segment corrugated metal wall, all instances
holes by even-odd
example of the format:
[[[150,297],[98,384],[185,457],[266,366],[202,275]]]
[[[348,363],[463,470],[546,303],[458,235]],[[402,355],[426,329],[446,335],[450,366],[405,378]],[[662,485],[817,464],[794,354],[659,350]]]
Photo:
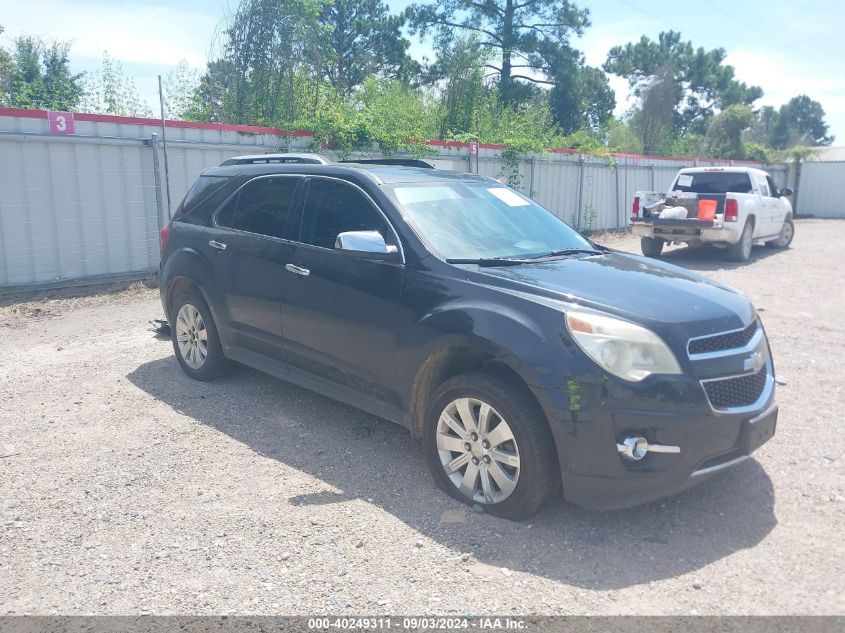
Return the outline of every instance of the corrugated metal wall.
[[[155,270],[158,265],[158,229],[169,218],[163,147],[153,138],[161,132],[155,121],[99,117],[94,120],[76,120],[76,136],[48,136],[46,116],[0,116],[0,287],[69,282],[74,280],[137,274]],[[719,163],[622,155],[605,158],[565,153],[552,153],[522,158],[516,163],[503,160],[500,147],[483,146],[471,157],[467,146],[435,146],[436,155],[428,158],[437,168],[476,172],[513,184],[564,220],[581,229],[594,231],[626,227],[633,193],[638,190],[667,189],[678,167]],[[311,136],[289,136],[224,129],[180,127],[167,127],[167,152],[171,210],[175,208],[201,171],[235,155],[276,151],[306,151],[312,143]],[[770,169],[779,185],[786,185],[787,171],[783,165]],[[817,172],[807,163],[804,178],[814,179]]]
[[[845,178],[845,162],[806,162],[801,165],[801,171],[798,195],[797,208],[799,214],[805,214],[825,218],[845,218],[845,204],[840,186]]]

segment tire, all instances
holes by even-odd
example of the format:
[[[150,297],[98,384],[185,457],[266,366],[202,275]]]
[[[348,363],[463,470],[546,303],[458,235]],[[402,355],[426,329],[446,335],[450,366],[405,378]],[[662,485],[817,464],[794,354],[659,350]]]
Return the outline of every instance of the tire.
[[[727,255],[730,260],[738,262],[745,262],[750,258],[753,242],[753,222],[749,220],[746,222],[739,240],[736,244],[732,245],[726,249]]]
[[[641,237],[641,250],[644,256],[653,258],[657,258],[661,255],[665,242],[664,240],[658,238],[646,237]]]
[[[544,416],[535,401],[501,377],[484,374],[463,374],[448,380],[435,391],[430,402],[424,430],[424,448],[429,468],[437,485],[448,494],[469,505],[479,504],[488,513],[513,520],[525,519],[535,513],[559,491],[561,479],[552,435]],[[480,428],[481,415],[486,406],[487,433]],[[456,470],[447,475],[447,463]],[[464,419],[468,413],[472,421],[468,425]],[[472,424],[479,433],[474,435],[470,431]]]
[[[219,376],[226,367],[226,362],[216,326],[206,302],[197,290],[181,291],[174,297],[171,310],[171,339],[176,357],[183,371],[191,378],[201,381],[209,381]]]
[[[765,242],[767,248],[784,249],[789,247],[794,237],[794,224],[791,216],[786,216],[779,235],[777,239]]]

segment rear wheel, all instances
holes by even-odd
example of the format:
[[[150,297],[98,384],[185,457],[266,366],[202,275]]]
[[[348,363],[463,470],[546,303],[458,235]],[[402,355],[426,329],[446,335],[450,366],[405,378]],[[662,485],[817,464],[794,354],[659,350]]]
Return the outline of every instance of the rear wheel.
[[[786,216],[779,235],[777,239],[766,242],[765,245],[770,248],[783,249],[789,247],[794,237],[794,224],[791,216]]]
[[[732,245],[726,249],[728,256],[732,261],[743,262],[747,261],[750,257],[753,243],[753,222],[749,219],[745,225],[739,240],[736,244]]]
[[[434,394],[427,416],[424,443],[428,464],[436,483],[445,491],[464,503],[481,506],[489,513],[515,520],[526,518],[541,508],[559,489],[560,477],[552,436],[544,417],[535,402],[504,379],[486,374],[464,374],[446,381]]]
[[[648,237],[641,237],[641,249],[644,256],[655,258],[659,257],[661,255],[665,242],[664,240],[658,238]]]
[[[225,361],[219,336],[211,314],[202,296],[195,289],[178,293],[174,298],[172,306],[171,337],[176,358],[185,373],[196,380],[207,381],[217,377],[225,367]]]

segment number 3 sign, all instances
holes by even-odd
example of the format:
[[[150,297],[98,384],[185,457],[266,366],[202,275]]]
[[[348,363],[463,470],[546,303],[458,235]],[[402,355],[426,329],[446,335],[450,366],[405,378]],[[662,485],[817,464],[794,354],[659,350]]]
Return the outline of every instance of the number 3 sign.
[[[49,133],[52,135],[71,135],[75,134],[75,129],[73,113],[69,112],[52,111],[48,111],[48,119]]]

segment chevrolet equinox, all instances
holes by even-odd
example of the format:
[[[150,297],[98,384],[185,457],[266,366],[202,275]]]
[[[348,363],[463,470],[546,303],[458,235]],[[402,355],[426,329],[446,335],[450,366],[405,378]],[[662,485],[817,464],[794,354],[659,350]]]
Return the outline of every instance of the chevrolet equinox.
[[[367,164],[239,164],[205,170],[161,233],[160,291],[177,361],[190,378],[210,381],[234,360],[403,425],[421,442],[436,485],[459,500],[512,520],[528,517],[562,489],[565,499],[588,508],[618,508],[646,502],[678,491],[744,459],[774,434],[777,416],[773,362],[763,324],[749,300],[736,291],[679,267],[598,246],[521,193],[483,176],[431,169]]]

